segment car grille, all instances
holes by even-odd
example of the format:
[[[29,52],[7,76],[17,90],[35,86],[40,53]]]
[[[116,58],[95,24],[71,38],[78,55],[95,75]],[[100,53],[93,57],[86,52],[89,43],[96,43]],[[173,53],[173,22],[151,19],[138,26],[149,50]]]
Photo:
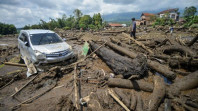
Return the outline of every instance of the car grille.
[[[61,51],[59,52],[55,52],[50,54],[46,54],[46,57],[61,57],[66,55],[70,53],[71,52],[68,48],[68,50]]]

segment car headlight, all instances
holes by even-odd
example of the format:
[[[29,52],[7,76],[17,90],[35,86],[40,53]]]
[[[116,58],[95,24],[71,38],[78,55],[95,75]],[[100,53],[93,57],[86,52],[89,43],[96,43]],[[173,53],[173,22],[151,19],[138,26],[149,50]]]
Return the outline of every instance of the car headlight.
[[[45,59],[46,58],[46,54],[39,52],[41,51],[35,50],[34,51],[37,59]]]

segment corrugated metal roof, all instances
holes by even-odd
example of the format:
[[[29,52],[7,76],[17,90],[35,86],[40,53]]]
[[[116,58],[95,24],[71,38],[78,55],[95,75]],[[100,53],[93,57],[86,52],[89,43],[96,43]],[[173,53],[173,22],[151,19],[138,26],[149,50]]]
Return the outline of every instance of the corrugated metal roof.
[[[144,15],[145,16],[155,16],[155,14],[149,13],[142,13],[141,17],[142,16]]]
[[[170,9],[159,12],[158,15],[161,14],[167,13],[174,12],[178,10],[178,8],[173,8],[175,9]]]

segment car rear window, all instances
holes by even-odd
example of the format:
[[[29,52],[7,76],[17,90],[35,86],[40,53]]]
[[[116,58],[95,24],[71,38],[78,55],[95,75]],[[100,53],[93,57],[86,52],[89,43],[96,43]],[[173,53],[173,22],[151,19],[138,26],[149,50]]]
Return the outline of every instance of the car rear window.
[[[30,38],[32,45],[42,45],[47,44],[58,43],[63,42],[61,38],[55,33],[41,33],[39,34],[32,34],[31,33]]]

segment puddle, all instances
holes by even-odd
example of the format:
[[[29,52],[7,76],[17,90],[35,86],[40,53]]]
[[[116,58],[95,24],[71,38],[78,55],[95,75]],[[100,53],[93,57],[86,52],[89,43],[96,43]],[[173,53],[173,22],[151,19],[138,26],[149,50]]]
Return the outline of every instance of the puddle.
[[[173,83],[164,76],[157,72],[154,73],[157,75],[158,75],[163,78],[165,83],[170,84],[171,84]]]

